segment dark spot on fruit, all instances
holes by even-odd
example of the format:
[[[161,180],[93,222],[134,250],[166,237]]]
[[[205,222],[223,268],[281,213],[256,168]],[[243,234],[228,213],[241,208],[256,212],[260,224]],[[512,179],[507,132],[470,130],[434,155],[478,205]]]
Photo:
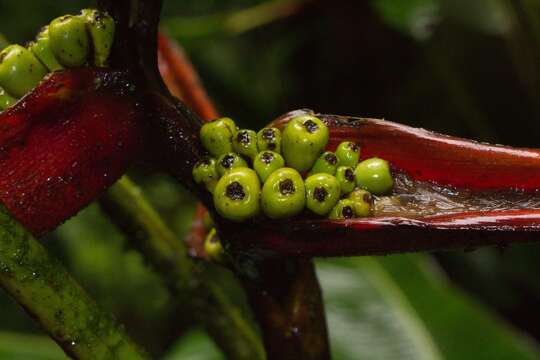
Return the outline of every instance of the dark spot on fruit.
[[[352,142],[351,141],[348,145],[349,149],[353,151],[354,152],[358,152],[359,150],[359,146]]]
[[[345,179],[350,182],[355,182],[355,177],[354,173],[352,169],[346,169],[344,175]]]
[[[304,126],[308,132],[313,133],[318,130],[319,126],[314,122],[311,120],[307,120],[304,124]]]
[[[274,129],[264,129],[262,133],[262,137],[264,140],[271,141],[275,140],[275,133]]]
[[[226,191],[226,196],[232,200],[242,200],[244,199],[246,195],[243,187],[240,183],[235,181],[227,186]]]
[[[228,169],[231,168],[234,163],[235,159],[236,158],[232,155],[228,154],[229,155],[225,155],[221,160],[221,164],[224,168]]]
[[[241,143],[242,144],[247,145],[249,144],[251,139],[250,138],[249,133],[246,131],[242,131],[238,133],[237,137],[237,141]]]
[[[342,214],[344,219],[349,219],[353,218],[354,214],[352,207],[348,206],[344,206],[342,210]]]
[[[268,152],[264,152],[261,156],[261,161],[266,164],[270,164],[274,159],[274,155],[272,153]]]
[[[367,194],[364,194],[363,198],[364,202],[369,203],[373,202],[372,201],[372,198],[370,194],[366,193]]]
[[[286,179],[282,181],[281,181],[279,185],[279,188],[282,195],[291,195],[295,193],[295,188],[292,180],[290,179]]]
[[[327,190],[325,188],[321,187],[316,187],[313,194],[313,198],[319,202],[324,202],[328,194]]]
[[[329,153],[325,155],[324,159],[331,165],[336,165],[338,160],[337,161],[337,157],[334,154],[330,153]]]

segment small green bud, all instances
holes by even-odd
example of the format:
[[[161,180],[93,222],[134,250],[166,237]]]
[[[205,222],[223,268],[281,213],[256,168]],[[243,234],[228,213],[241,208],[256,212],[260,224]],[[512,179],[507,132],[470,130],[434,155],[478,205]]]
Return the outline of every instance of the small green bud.
[[[354,204],[351,200],[347,199],[343,199],[338,202],[332,210],[329,215],[329,219],[334,220],[338,220],[351,219],[356,217]]]
[[[194,167],[192,173],[194,179],[197,184],[204,184],[208,191],[213,192],[217,183],[219,176],[216,167],[216,163],[215,159],[211,158],[206,158],[196,163]]]
[[[329,131],[327,127],[319,118],[309,115],[304,115],[292,118],[283,131],[282,142],[282,152],[288,166],[296,169],[301,172],[308,171],[313,165],[328,143],[329,137]]]
[[[4,49],[0,54],[0,85],[12,96],[18,98],[22,97],[36,87],[47,73],[47,70],[33,54],[32,52],[19,45],[11,45]]]
[[[331,175],[336,175],[336,170],[339,164],[338,160],[336,156],[333,152],[328,151],[325,152],[318,158],[310,172],[310,175],[315,174],[321,173],[325,173]]]
[[[259,151],[269,150],[277,153],[281,153],[281,133],[279,129],[275,128],[264,128],[258,132],[257,137],[257,143]]]
[[[63,66],[58,62],[51,48],[51,46],[48,25],[42,29],[42,30],[37,36],[35,41],[30,43],[28,47],[39,60],[46,66],[48,70],[52,72],[62,70]]]
[[[14,105],[17,101],[17,99],[16,99],[10,95],[1,87],[0,88],[0,111],[2,111]]]
[[[348,142],[342,142],[337,148],[335,152],[341,166],[356,167],[358,163],[360,155],[360,147],[353,142],[346,141]]]
[[[223,155],[218,159],[217,164],[217,170],[220,176],[222,176],[232,169],[242,167],[248,167],[246,161],[236,153],[228,153]]]
[[[52,21],[49,26],[49,35],[51,43],[51,48],[57,59],[61,64],[67,67],[80,67],[87,63],[90,49],[88,36],[85,21],[79,16],[66,15],[58,18]]]
[[[358,187],[366,190],[375,195],[385,195],[392,191],[393,185],[393,176],[392,178],[390,167],[388,162],[379,158],[371,158],[360,163],[355,170],[356,180]]]
[[[94,53],[93,56],[93,62],[95,66],[103,67],[107,65],[107,61],[114,41],[115,31],[115,23],[113,18],[108,13],[93,9],[85,9],[80,13],[86,23],[86,25],[92,40]]]
[[[257,142],[257,136],[255,132],[251,130],[244,129],[238,131],[236,135],[233,138],[233,146],[236,152],[252,160],[258,153]]]
[[[305,181],[306,193],[306,207],[316,214],[323,216],[327,215],[333,208],[339,200],[340,196],[340,187],[338,181],[334,176],[322,173],[308,177]]]
[[[348,166],[341,166],[337,168],[336,177],[340,185],[342,195],[345,195],[353,191],[356,185],[356,179],[353,168]]]
[[[201,141],[204,147],[216,158],[224,154],[233,152],[233,146],[232,141],[233,137],[236,133],[236,127],[230,118],[222,118],[205,124],[201,127],[200,136]]]
[[[262,182],[265,182],[270,175],[275,171],[285,166],[284,158],[279,154],[275,152],[269,150],[260,152],[255,158],[253,163],[253,167],[259,176]]]
[[[367,190],[357,189],[349,194],[348,199],[352,201],[354,206],[356,217],[367,217],[371,216],[372,212],[373,197]]]
[[[225,255],[225,251],[223,247],[220,239],[215,228],[212,228],[207,235],[204,244],[204,248],[208,258],[210,260],[217,263],[223,263]]]

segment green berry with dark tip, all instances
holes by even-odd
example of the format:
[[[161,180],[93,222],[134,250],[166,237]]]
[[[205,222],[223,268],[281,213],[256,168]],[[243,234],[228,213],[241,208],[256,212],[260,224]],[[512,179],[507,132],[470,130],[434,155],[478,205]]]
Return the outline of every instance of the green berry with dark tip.
[[[284,167],[285,163],[284,159],[279,153],[268,150],[259,153],[255,158],[253,162],[253,167],[259,176],[262,182],[265,182],[270,175],[275,171],[283,167]]]
[[[360,153],[360,147],[354,142],[347,141],[339,144],[335,152],[341,166],[356,167],[359,161]]]
[[[50,72],[61,70],[64,68],[58,61],[52,50],[51,44],[48,25],[42,29],[42,30],[37,36],[35,41],[30,43],[28,46],[28,48],[47,68]]]
[[[373,197],[368,191],[360,189],[356,189],[356,190],[350,193],[348,199],[352,201],[354,205],[355,213],[357,217],[368,217],[372,215]]]
[[[295,169],[289,168],[281,168],[272,173],[267,179],[263,187],[261,199],[263,212],[269,217],[273,219],[278,219],[285,218],[297,215],[304,209],[306,200],[305,197],[305,189],[304,182],[300,174]]]
[[[309,177],[305,180],[306,196],[306,207],[314,213],[325,217],[334,207],[340,198],[340,187],[337,179],[333,176],[328,174],[320,173],[321,174],[316,174]]]
[[[259,151],[270,150],[281,154],[281,131],[276,128],[264,128],[258,132],[257,137],[257,142]]]
[[[42,79],[47,74],[47,70],[35,56],[31,51],[19,45],[11,45],[0,52],[0,85],[12,96],[16,98],[20,98],[37,86]]]
[[[375,195],[385,195],[391,192],[393,187],[393,179],[388,161],[375,157],[361,162],[356,168],[355,172],[357,185],[359,187],[366,190]]]
[[[351,200],[347,199],[343,199],[338,201],[338,202],[331,211],[329,215],[329,219],[336,220],[343,220],[355,218],[356,214],[355,213],[355,208],[354,204]]]
[[[219,177],[216,167],[216,163],[215,159],[211,158],[206,158],[196,163],[192,171],[193,178],[197,184],[204,184],[208,191],[213,192],[218,181]]]
[[[88,62],[90,50],[89,37],[86,28],[85,20],[78,16],[67,15],[58,18],[52,21],[49,26],[49,35],[51,43],[51,48],[57,59],[64,67],[78,67],[82,66]]]
[[[243,129],[238,131],[236,135],[233,138],[233,147],[236,152],[252,160],[258,153],[257,140],[257,134],[252,130]]]
[[[329,132],[327,127],[319,118],[309,115],[303,115],[291,119],[284,129],[282,136],[282,153],[286,161],[287,166],[294,168],[301,172],[307,171],[311,169],[315,162],[327,145],[329,138]]]
[[[247,163],[242,157],[235,153],[228,153],[221,156],[217,161],[217,170],[220,176],[222,176],[232,169],[242,167],[248,167]]]
[[[324,173],[331,175],[335,175],[339,164],[338,159],[334,153],[329,151],[326,151],[317,159],[309,174],[313,174]]]
[[[208,233],[205,239],[204,244],[204,249],[209,260],[214,262],[219,263],[223,262],[225,255],[225,251],[215,228],[212,228]]]
[[[342,195],[345,195],[353,191],[356,186],[356,179],[353,167],[345,166],[341,166],[337,168],[336,177],[340,185]]]
[[[93,9],[85,9],[81,11],[81,15],[84,20],[93,45],[93,65],[101,67],[106,66],[113,45],[115,33],[115,23],[113,18],[108,13]]]
[[[235,168],[226,173],[218,182],[213,195],[214,205],[218,213],[225,218],[233,221],[240,222],[258,215],[260,210],[260,182],[258,176],[252,169],[246,168]]]
[[[204,147],[216,158],[224,154],[233,152],[233,145],[232,141],[235,134],[235,128],[231,124],[232,119],[225,118],[221,118],[205,124],[201,127],[200,136],[201,141]]]
[[[10,107],[16,103],[18,99],[16,99],[10,95],[1,87],[0,88],[0,111],[4,110]]]

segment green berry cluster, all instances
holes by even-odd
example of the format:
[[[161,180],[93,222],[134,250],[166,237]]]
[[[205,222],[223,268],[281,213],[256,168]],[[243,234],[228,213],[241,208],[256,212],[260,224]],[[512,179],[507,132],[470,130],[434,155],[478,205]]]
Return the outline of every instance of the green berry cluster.
[[[264,128],[257,133],[247,129],[238,129],[231,118],[222,118],[206,124],[200,130],[200,140],[211,156],[200,161],[193,167],[193,177],[196,183],[203,185],[212,193],[215,208],[220,215],[230,220],[240,222],[263,213],[271,219],[282,219],[297,215],[306,209],[314,214],[332,219],[346,219],[371,216],[372,195],[385,195],[393,190],[393,180],[388,162],[378,157],[360,161],[360,147],[352,141],[341,142],[335,152],[325,151],[329,138],[328,127],[318,118],[311,115],[303,115],[291,119],[282,132],[276,128]]]
[[[106,13],[93,9],[85,9],[78,15],[65,15],[54,20],[40,31],[35,40],[31,42],[25,47],[16,44],[8,46],[0,52],[0,111],[7,109],[17,102],[23,96],[37,86],[47,73],[69,68],[79,67],[89,64],[96,66],[106,66],[114,40],[115,24],[113,18]]]

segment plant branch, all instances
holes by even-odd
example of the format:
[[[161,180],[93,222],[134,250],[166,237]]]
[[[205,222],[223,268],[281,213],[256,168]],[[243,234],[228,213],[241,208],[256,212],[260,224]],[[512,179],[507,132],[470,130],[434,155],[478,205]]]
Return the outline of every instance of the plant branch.
[[[63,349],[67,354],[76,359],[123,359],[127,360],[146,359],[147,357],[132,341],[121,326],[110,315],[103,311],[99,307],[76,282],[58,260],[50,256],[42,245],[34,237],[9,215],[3,206],[0,210],[0,286],[32,316],[41,326]]]

